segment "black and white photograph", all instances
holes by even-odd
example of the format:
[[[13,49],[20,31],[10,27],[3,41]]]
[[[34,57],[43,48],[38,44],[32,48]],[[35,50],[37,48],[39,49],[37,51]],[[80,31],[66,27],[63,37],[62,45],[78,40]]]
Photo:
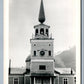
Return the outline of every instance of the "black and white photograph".
[[[8,19],[9,23],[8,34],[8,57],[6,57],[8,61],[8,67],[7,65],[8,71],[8,84],[80,84],[81,80],[80,82],[81,77],[80,76],[81,67],[80,63],[81,65],[80,42],[80,32],[81,28],[80,23],[80,0],[9,0],[9,15]]]

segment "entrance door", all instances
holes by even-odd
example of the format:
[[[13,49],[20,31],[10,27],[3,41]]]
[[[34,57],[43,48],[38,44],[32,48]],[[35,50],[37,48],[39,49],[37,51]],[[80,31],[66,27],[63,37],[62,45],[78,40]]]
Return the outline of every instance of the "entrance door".
[[[35,84],[42,84],[42,79],[40,78],[35,78],[36,80],[35,79]]]
[[[44,80],[43,78],[43,84],[50,84],[50,79],[49,78],[45,78]]]
[[[36,78],[35,84],[50,84],[50,78]]]

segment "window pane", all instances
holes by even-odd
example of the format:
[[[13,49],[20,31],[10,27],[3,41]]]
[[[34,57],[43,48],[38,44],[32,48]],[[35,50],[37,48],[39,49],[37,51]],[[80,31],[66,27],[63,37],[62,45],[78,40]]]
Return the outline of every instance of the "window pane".
[[[76,82],[76,77],[74,77],[74,82]]]
[[[46,33],[48,37],[48,29],[46,29]]]
[[[14,84],[18,84],[18,78],[15,78],[14,80]]]
[[[36,51],[34,51],[34,56],[36,56]]]
[[[46,70],[46,66],[44,65],[40,65],[39,68],[39,70]]]
[[[40,34],[44,35],[44,29],[42,29],[44,28],[40,29]]]
[[[36,84],[42,84],[42,82],[41,78],[36,78]]]
[[[67,79],[64,79],[64,84],[68,84],[68,83]]]
[[[48,79],[43,79],[43,84],[50,84],[50,80],[47,78]]]
[[[51,56],[51,51],[49,51],[49,56]]]
[[[36,36],[38,33],[38,29],[36,29]]]
[[[66,83],[67,84],[67,80]]]

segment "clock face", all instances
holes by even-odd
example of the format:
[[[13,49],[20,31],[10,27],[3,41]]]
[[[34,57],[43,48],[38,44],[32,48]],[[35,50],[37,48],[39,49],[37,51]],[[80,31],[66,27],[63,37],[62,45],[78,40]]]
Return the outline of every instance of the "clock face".
[[[40,55],[42,56],[46,54],[45,53],[44,51],[40,51]]]

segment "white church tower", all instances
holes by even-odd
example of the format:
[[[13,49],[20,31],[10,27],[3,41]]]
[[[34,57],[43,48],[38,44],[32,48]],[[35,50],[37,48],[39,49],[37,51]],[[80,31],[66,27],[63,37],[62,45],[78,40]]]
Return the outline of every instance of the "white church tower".
[[[41,0],[40,10],[39,15],[39,19],[38,17],[40,24],[35,26],[34,27],[35,31],[35,35],[31,40],[30,38],[31,48],[31,63],[30,68],[31,80],[31,84],[53,84],[54,80],[54,66],[53,51],[53,41],[52,37],[49,36],[49,30],[50,26],[44,24],[45,20],[45,15],[44,11],[43,0]]]
[[[57,67],[55,68],[54,64],[53,49],[53,43],[54,39],[50,36],[49,31],[50,26],[44,24],[45,20],[45,15],[44,11],[43,0],[41,0],[40,10],[39,14],[39,18],[38,19],[40,23],[41,24],[37,25],[34,26],[35,32],[35,33],[31,40],[30,38],[31,48],[31,55],[27,57],[26,62],[25,60],[26,64],[26,69],[22,68],[11,68],[11,60],[9,63],[9,73],[8,80],[9,78],[8,82],[10,82],[7,84],[76,84],[76,77],[74,72],[73,69],[69,68],[57,68]]]

